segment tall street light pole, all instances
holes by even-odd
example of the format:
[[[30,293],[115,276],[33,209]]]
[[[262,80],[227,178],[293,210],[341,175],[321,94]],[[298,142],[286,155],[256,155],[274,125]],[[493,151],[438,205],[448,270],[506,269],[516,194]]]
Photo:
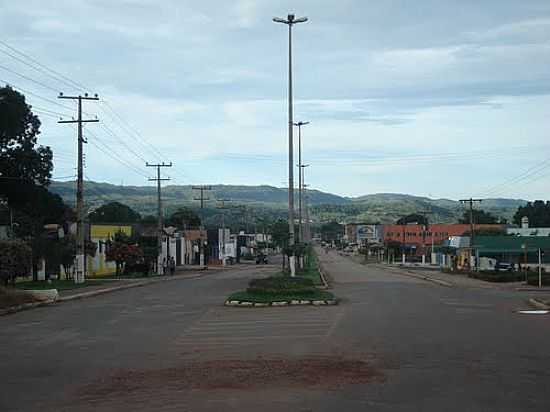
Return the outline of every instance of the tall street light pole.
[[[272,20],[277,23],[285,24],[288,26],[289,52],[288,80],[289,86],[288,98],[289,108],[288,110],[289,114],[288,126],[289,140],[289,186],[288,190],[289,208],[288,218],[289,222],[289,245],[291,248],[294,244],[294,197],[293,174],[293,105],[292,82],[292,27],[294,24],[306,22],[308,17],[295,18],[295,14],[289,14],[286,19],[276,17]],[[295,276],[295,258],[293,254],[289,260],[290,265],[291,277]]]
[[[301,148],[301,127],[310,123],[301,121],[293,124],[297,126],[299,134],[298,135],[299,140],[298,144],[299,152],[298,150],[299,157],[298,161],[299,183],[299,240],[302,244],[304,240],[302,223],[303,219],[303,212],[302,214],[303,206],[303,187],[302,168],[305,167],[302,163]]]

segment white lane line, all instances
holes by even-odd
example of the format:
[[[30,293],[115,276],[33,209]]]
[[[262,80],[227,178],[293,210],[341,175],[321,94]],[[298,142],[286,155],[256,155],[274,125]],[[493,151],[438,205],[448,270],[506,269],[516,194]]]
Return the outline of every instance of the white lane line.
[[[228,336],[226,331],[222,331],[218,332],[214,331],[210,331],[206,332],[196,332],[192,334],[179,336],[181,340],[186,338],[190,339],[195,338],[200,339],[206,337],[217,337],[220,339],[224,339]],[[314,333],[322,336],[326,334],[326,328],[308,328],[306,329],[302,328],[300,329],[286,330],[282,330],[278,329],[277,332],[286,336],[296,333],[302,332],[307,333]],[[273,330],[267,330],[262,331],[258,331],[255,334],[254,331],[243,331],[239,330],[234,332],[239,333],[239,336],[243,338],[254,337],[260,337],[265,336],[266,333],[273,332]]]
[[[469,307],[490,308],[496,306],[493,304],[479,303],[459,301],[442,301],[443,304],[450,306]]]
[[[235,341],[250,340],[260,340],[283,339],[317,339],[323,336],[323,334],[312,334],[308,335],[276,335],[254,336],[223,337],[225,338],[221,339],[218,337],[212,337],[197,339],[192,339],[192,337],[182,338],[178,339],[178,343],[182,343],[184,344],[205,342],[212,343],[218,343],[223,344],[223,341],[231,342]]]
[[[231,322],[200,322],[199,325],[207,325],[215,327],[218,326],[222,327],[225,326],[255,325],[262,326],[263,324],[272,325],[279,325],[290,324],[294,325],[305,324],[330,324],[334,320],[327,320],[297,321],[279,321],[257,320],[251,320],[253,321]]]

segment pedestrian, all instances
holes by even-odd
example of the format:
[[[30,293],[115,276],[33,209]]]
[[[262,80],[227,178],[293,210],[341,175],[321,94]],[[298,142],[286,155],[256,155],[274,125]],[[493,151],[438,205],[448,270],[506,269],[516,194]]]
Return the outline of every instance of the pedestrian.
[[[172,277],[175,273],[175,269],[176,265],[174,257],[172,256],[170,259],[169,265],[170,267],[170,273]]]
[[[167,275],[168,271],[168,263],[166,258],[167,257],[163,258],[162,269],[163,267],[162,273],[163,275]]]

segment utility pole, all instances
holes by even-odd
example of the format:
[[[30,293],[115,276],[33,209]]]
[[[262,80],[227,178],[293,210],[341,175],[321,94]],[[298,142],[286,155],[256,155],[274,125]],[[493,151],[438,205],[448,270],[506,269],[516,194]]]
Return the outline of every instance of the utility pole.
[[[227,199],[221,198],[223,199],[217,199],[218,202],[221,202],[221,206],[218,206],[219,209],[221,209],[222,217],[222,264],[224,267],[226,264],[226,247],[225,216],[225,212],[224,210],[226,209],[225,202],[230,202],[231,200],[232,199]]]
[[[158,205],[157,238],[158,255],[157,260],[157,274],[162,275],[162,247],[163,225],[162,201],[161,192],[161,181],[167,181],[171,179],[167,178],[161,178],[160,171],[162,167],[172,167],[172,162],[167,164],[163,162],[159,164],[149,164],[147,161],[146,166],[149,167],[153,167],[157,168],[157,177],[147,179],[150,181],[157,181],[157,201]],[[167,251],[169,248],[169,243],[167,246]]]
[[[300,243],[303,243],[304,239],[303,229],[302,225],[302,221],[303,213],[302,215],[303,205],[303,176],[302,172],[303,172],[302,168],[309,166],[302,164],[301,147],[301,127],[305,125],[309,124],[309,122],[299,121],[301,122],[293,123],[293,125],[298,127],[298,155],[299,159],[298,163],[299,181],[299,239]]]
[[[76,251],[76,273],[74,279],[76,284],[85,283],[86,269],[85,235],[84,224],[84,215],[83,208],[84,204],[83,161],[83,144],[87,143],[83,136],[83,123],[96,122],[100,121],[97,119],[82,119],[82,100],[99,100],[98,95],[90,96],[86,93],[84,95],[72,96],[66,96],[60,93],[58,97],[60,99],[78,100],[78,104],[77,119],[69,120],[59,120],[58,123],[70,124],[73,123],[78,123],[77,134],[78,147],[77,152],[78,157],[77,164],[77,181],[76,200],[77,228]]]
[[[426,259],[426,255],[425,251],[426,249],[425,245],[426,237],[426,233],[429,227],[428,220],[426,215],[430,215],[434,213],[429,208],[428,210],[424,210],[419,212],[424,218],[424,225],[422,237],[423,241],[422,242],[422,248],[423,252],[422,259],[422,263],[425,264]],[[432,233],[431,239],[432,241],[432,255],[433,253],[433,231]]]
[[[195,196],[194,200],[200,200],[201,220],[201,225],[199,229],[199,251],[200,255],[199,259],[199,264],[201,267],[204,266],[204,247],[202,238],[203,228],[204,227],[203,222],[203,218],[204,218],[203,214],[204,202],[210,200],[209,198],[205,198],[204,194],[207,191],[213,190],[211,186],[200,185],[202,186],[192,186],[192,190],[200,190],[200,197],[196,198]]]
[[[288,26],[288,41],[289,45],[288,52],[288,114],[288,133],[289,161],[288,165],[289,175],[289,186],[288,190],[289,208],[288,216],[289,226],[289,245],[291,248],[294,244],[294,193],[293,170],[294,165],[293,160],[293,101],[292,78],[292,27],[294,24],[307,22],[307,17],[295,18],[295,14],[288,14],[287,19],[278,18],[278,17],[273,18],[273,22],[285,24]],[[295,257],[293,253],[289,260],[290,266],[291,276],[295,277]]]
[[[472,251],[474,251],[475,237],[475,229],[473,211],[473,206],[474,202],[478,202],[480,203],[484,200],[482,199],[476,199],[471,198],[467,199],[463,199],[459,200],[462,204],[468,203],[469,205],[470,217],[470,247]],[[478,262],[476,257],[476,261],[475,266],[477,269]],[[471,263],[471,256],[470,258],[470,265]]]

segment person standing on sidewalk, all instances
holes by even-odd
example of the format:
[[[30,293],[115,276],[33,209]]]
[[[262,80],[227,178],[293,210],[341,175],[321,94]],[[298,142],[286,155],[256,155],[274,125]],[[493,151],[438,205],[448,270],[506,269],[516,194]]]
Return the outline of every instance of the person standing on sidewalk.
[[[162,266],[163,268],[162,273],[163,275],[167,275],[168,273],[168,262],[166,258],[166,256],[163,260]]]
[[[169,264],[170,274],[172,277],[175,273],[176,264],[175,261],[174,257],[172,256],[170,259]]]

